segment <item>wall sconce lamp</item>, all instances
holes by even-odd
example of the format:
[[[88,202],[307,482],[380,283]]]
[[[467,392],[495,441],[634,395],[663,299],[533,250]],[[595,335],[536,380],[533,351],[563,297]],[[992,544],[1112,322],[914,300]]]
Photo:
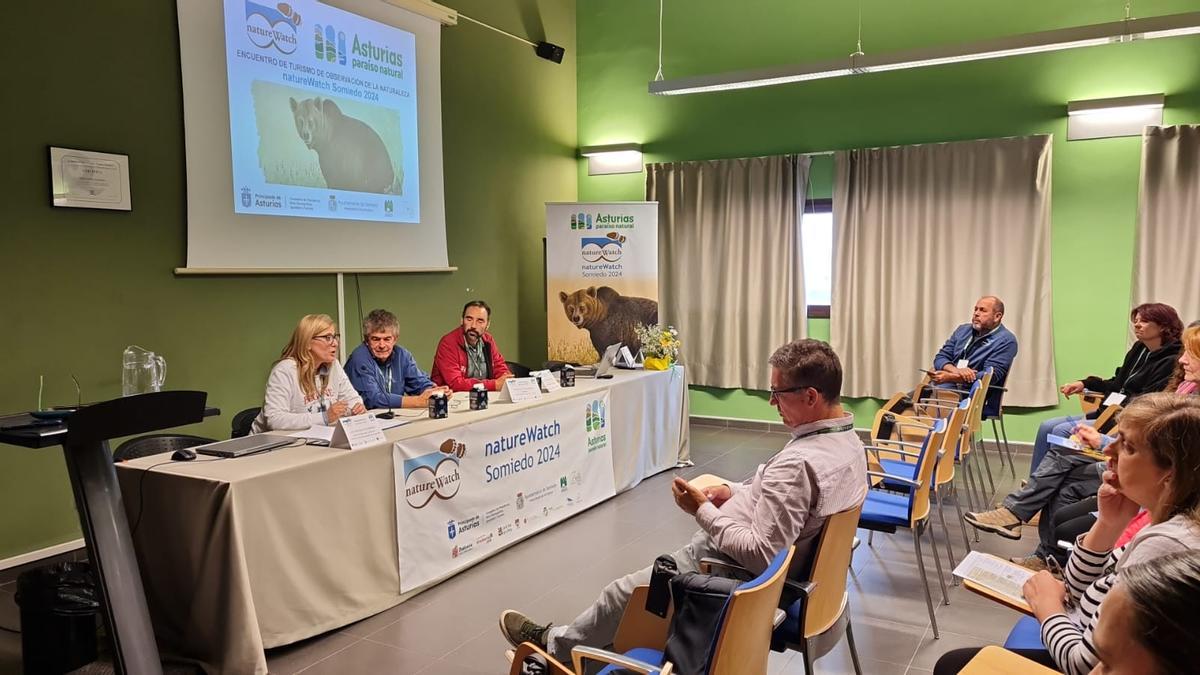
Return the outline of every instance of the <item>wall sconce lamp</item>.
[[[1163,125],[1164,94],[1142,95],[1068,102],[1068,141],[1127,136],[1142,136],[1144,127]]]
[[[640,173],[643,169],[641,144],[635,143],[625,143],[608,145],[582,147],[579,151],[580,155],[588,159],[588,175],[600,175],[634,173]]]

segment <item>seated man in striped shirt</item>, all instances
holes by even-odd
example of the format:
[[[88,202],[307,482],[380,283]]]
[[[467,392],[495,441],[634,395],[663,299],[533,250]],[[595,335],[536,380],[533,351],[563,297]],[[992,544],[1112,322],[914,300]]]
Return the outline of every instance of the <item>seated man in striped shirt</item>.
[[[671,487],[676,504],[701,526],[688,544],[673,554],[679,572],[697,571],[703,557],[729,558],[755,575],[764,571],[777,552],[795,543],[797,549],[793,564],[795,575],[808,568],[823,521],[832,515],[863,503],[867,489],[865,451],[853,428],[853,415],[845,412],[840,403],[842,369],[838,357],[826,343],[814,340],[797,340],[778,349],[770,359],[771,402],[793,435],[787,445],[764,463],[745,482],[698,489],[677,476]],[[568,625],[538,624],[516,610],[506,610],[499,619],[503,636],[514,646],[527,641],[542,647],[562,662],[570,662],[571,649],[577,645],[603,647],[611,644],[633,588],[650,583],[650,566],[610,583],[595,602]]]

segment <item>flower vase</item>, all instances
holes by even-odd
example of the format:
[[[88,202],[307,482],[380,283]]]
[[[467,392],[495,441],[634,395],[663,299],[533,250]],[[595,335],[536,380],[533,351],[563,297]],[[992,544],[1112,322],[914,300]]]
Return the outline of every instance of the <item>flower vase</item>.
[[[644,369],[649,370],[664,371],[671,367],[670,359],[657,357],[644,357]]]

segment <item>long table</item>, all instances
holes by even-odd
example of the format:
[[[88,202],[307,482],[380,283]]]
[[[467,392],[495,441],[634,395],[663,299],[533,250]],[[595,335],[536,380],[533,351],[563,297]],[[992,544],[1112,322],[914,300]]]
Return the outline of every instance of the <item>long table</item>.
[[[546,394],[541,402],[493,403],[488,410],[454,412],[442,420],[423,419],[386,431],[387,442],[355,452],[306,445],[227,461],[203,456],[191,462],[172,462],[163,454],[119,464],[117,472],[131,524],[137,522],[133,535],[156,636],[166,652],[203,663],[211,673],[267,673],[264,649],[284,645],[341,627],[388,609],[434,584],[428,584],[403,595],[400,590],[393,468],[393,442],[445,431],[484,419],[512,415],[515,423],[525,409],[609,389],[614,483],[618,492],[630,489],[645,478],[688,459],[687,387],[682,367],[664,371],[616,372],[613,380],[578,379],[577,386]]]

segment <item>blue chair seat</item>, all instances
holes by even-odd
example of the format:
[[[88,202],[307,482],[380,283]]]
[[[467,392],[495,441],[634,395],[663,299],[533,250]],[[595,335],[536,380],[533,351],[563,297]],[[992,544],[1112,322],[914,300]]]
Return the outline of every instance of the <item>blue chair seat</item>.
[[[624,653],[624,656],[647,663],[661,665],[664,659],[664,655],[661,651],[650,648],[635,648]],[[622,671],[620,667],[614,665],[610,665],[599,671],[598,675],[610,675]]]
[[[893,494],[872,489],[868,492],[860,518],[860,522],[903,526],[907,528],[910,524],[909,512],[911,496],[906,494]]]
[[[1041,626],[1035,617],[1024,616],[1014,626],[1003,646],[1007,649],[1025,649],[1030,650],[1045,649],[1041,635]]]
[[[892,460],[884,459],[879,461],[885,473],[912,480],[916,480],[916,473],[917,465],[899,460]],[[901,492],[907,492],[910,488],[908,485],[901,483],[891,481],[885,478],[882,482],[883,487],[889,490]]]
[[[915,480],[917,465],[914,463],[910,463],[898,460],[881,459],[880,463],[886,473],[908,479]]]

